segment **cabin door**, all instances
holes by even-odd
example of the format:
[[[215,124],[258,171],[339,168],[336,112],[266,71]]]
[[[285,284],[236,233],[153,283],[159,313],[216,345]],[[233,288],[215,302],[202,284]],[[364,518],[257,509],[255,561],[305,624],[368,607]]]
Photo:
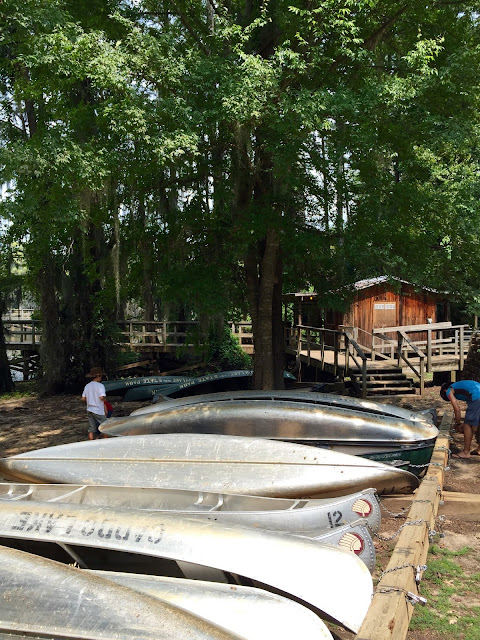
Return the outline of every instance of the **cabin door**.
[[[397,325],[396,302],[374,302],[373,319],[373,328],[377,328],[388,327]]]

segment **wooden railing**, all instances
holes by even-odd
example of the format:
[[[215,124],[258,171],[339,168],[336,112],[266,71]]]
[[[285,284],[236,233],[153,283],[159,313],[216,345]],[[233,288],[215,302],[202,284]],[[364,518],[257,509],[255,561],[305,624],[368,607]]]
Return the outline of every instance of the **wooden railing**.
[[[35,345],[40,342],[41,334],[41,323],[37,320],[9,320],[3,319],[4,332],[5,338],[7,344],[12,343],[22,345]]]
[[[135,351],[142,348],[155,347],[174,350],[183,347],[190,348],[194,346],[193,334],[199,323],[195,321],[177,321],[167,322],[131,320],[117,323],[120,329],[121,340],[119,344],[124,347],[128,347]],[[3,323],[6,343],[18,348],[39,345],[41,338],[41,322],[37,320],[20,320],[3,318]],[[247,353],[253,353],[253,336],[251,323],[245,322],[231,323],[231,331],[237,338],[242,349]]]
[[[420,389],[420,394],[423,394],[425,383],[425,355],[407,336],[404,331],[397,331],[397,340],[398,346],[397,350],[398,366],[401,369],[401,361],[403,360],[419,379]],[[418,370],[404,354],[404,344],[408,345],[411,350],[419,357],[419,365]]]
[[[433,369],[433,357],[438,356],[446,358],[450,356],[458,357],[459,369],[463,369],[465,357],[469,347],[470,329],[468,325],[453,325],[449,322],[419,325],[390,327],[378,329],[373,329],[373,337],[379,337],[388,342],[388,349],[393,350],[397,357],[406,361],[410,358],[426,357],[426,372],[430,373]],[[406,334],[415,334],[422,337],[414,340]],[[372,348],[372,361],[378,352]],[[402,356],[397,356],[400,349]],[[393,333],[395,337],[387,335]]]
[[[363,350],[349,331],[328,329],[303,325],[298,325],[286,328],[286,334],[285,338],[286,346],[294,350],[298,359],[302,353],[306,359],[306,364],[310,365],[313,359],[320,364],[320,369],[324,371],[326,363],[326,352],[333,352],[333,363],[328,364],[333,367],[333,375],[337,375],[340,368],[344,371],[345,376],[349,375],[351,360],[361,372],[362,384],[362,396],[366,398],[367,390],[367,357]]]

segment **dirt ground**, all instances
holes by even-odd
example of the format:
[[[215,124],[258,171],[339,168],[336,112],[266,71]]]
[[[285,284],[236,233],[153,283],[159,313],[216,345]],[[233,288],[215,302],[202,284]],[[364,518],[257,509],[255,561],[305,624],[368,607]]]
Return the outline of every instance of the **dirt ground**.
[[[35,395],[23,397],[0,398],[0,458],[32,450],[87,439],[87,424],[85,406],[79,397],[69,395],[41,398]],[[442,526],[444,536],[436,544],[454,552],[468,546],[471,552],[458,558],[459,563],[468,575],[480,574],[480,510],[478,506],[469,513],[447,517]],[[480,494],[480,456],[467,461],[451,459],[450,468],[445,475],[444,491]],[[448,405],[439,398],[439,387],[428,387],[422,397],[418,395],[384,400],[397,405],[418,410],[436,408],[440,419]],[[375,541],[378,569],[377,574],[385,568],[396,542]],[[113,398],[114,416],[127,415],[136,409],[149,404],[145,402],[123,403],[120,398]],[[396,532],[400,526],[397,518],[388,517],[388,513],[383,512],[381,535],[386,538]],[[406,640],[438,640],[446,637],[430,631],[409,631]],[[451,446],[453,451],[462,446],[463,438],[461,434],[453,434]],[[458,612],[453,611],[452,616],[461,615],[462,602],[459,596]],[[351,634],[341,634],[347,640],[355,637]]]

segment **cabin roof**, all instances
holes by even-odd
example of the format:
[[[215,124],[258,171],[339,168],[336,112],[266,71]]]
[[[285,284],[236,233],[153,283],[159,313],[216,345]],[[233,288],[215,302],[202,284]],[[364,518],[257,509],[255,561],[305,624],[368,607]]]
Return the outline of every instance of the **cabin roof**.
[[[391,281],[397,282],[415,287],[418,286],[412,283],[394,276],[383,275],[378,277],[360,280],[353,283],[348,287],[344,288],[352,288],[358,291],[363,290],[376,285]],[[316,299],[319,295],[315,292],[296,292],[294,293],[288,293],[284,295],[284,299],[292,301],[300,299],[299,300],[303,301]],[[438,294],[440,292],[434,289],[426,287],[420,287],[421,290]]]

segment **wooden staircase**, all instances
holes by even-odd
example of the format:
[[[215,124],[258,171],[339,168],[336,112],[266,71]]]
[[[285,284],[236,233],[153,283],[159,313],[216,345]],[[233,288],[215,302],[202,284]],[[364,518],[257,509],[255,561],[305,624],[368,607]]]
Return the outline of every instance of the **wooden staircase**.
[[[401,369],[395,366],[380,363],[376,362],[368,363],[367,372],[367,397],[372,398],[399,395],[412,395],[416,393],[413,379],[404,374]],[[358,369],[349,369],[350,377],[356,393],[360,396],[362,395],[362,372]]]

